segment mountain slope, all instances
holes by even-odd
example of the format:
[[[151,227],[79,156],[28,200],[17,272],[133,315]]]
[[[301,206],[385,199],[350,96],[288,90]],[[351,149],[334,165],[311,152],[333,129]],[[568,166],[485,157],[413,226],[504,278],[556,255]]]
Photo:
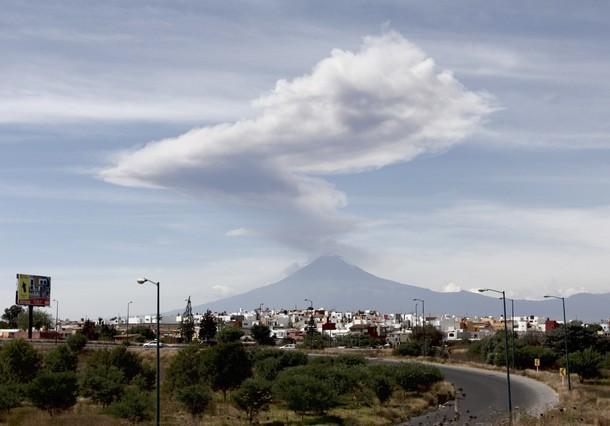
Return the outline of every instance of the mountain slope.
[[[499,316],[502,312],[502,302],[496,298],[470,292],[443,293],[380,278],[346,262],[338,256],[323,256],[279,282],[255,289],[245,293],[193,307],[193,312],[202,312],[207,309],[214,311],[237,311],[241,308],[251,310],[263,303],[266,307],[285,308],[303,307],[309,305],[304,299],[311,299],[316,307],[323,307],[342,311],[373,309],[387,313],[414,311],[414,298],[425,300],[426,312],[431,314],[480,315],[492,315]],[[566,299],[567,314],[569,318],[576,318],[588,321],[597,321],[610,316],[610,293],[604,294],[578,294]],[[527,300],[515,300],[515,315],[528,315],[547,316],[558,319],[562,317],[561,304],[558,300],[531,301]],[[508,315],[510,315],[510,304],[507,303]]]

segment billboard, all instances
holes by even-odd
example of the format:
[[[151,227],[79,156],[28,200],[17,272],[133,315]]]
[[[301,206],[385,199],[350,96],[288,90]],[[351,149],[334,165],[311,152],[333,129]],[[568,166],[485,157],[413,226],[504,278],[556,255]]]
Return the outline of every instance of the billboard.
[[[17,299],[16,303],[19,305],[46,306],[50,306],[51,277],[23,274],[17,274]]]

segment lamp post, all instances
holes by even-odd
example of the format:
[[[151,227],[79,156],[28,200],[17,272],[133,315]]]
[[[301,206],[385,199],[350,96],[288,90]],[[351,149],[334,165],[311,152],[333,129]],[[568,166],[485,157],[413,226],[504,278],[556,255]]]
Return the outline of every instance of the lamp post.
[[[56,308],[55,325],[55,344],[57,344],[58,336],[58,311],[59,303],[57,299],[53,299],[53,300],[56,304]]]
[[[415,306],[415,326],[417,327],[419,325],[418,310],[418,304],[416,301]]]
[[[141,278],[136,281],[142,285],[148,282],[156,286],[157,288],[157,311],[156,322],[157,328],[156,351],[156,425],[159,426],[160,424],[160,319],[160,282],[155,282],[146,278]]]
[[[512,360],[511,364],[514,371],[515,368],[515,353],[514,332],[514,299],[510,298],[506,298],[511,302],[511,346]],[[501,296],[500,299],[502,299]]]
[[[508,359],[508,333],[506,313],[506,300],[505,291],[501,291],[487,288],[477,290],[480,292],[494,292],[502,295],[504,315],[505,341],[505,349],[506,369],[507,379],[508,401],[509,419],[509,423],[512,424],[512,397],[511,392],[510,373],[510,369]]]
[[[310,319],[310,323],[308,327],[308,332],[310,339],[310,349],[313,349],[314,342],[313,340],[314,330],[311,328],[315,326],[315,323],[313,319],[314,308],[313,307],[313,301],[309,299],[305,298],[304,301],[311,303],[310,304],[309,310],[311,311]]]
[[[426,323],[425,312],[425,303],[423,299],[415,298],[414,297],[413,301],[420,302],[422,303],[422,326],[423,346],[423,355],[425,356],[427,355],[426,348],[426,338],[425,327]]]
[[[134,301],[129,301],[127,305],[127,311],[126,328],[126,334],[128,340],[129,330],[129,320],[130,304],[134,303],[132,302]]]
[[[568,336],[567,327],[566,315],[565,306],[565,298],[556,296],[549,295],[545,295],[544,298],[550,298],[559,299],[562,301],[564,325],[564,333],[565,353],[566,369],[566,373],[568,380],[568,388],[570,392],[572,389],[571,384],[569,364]]]

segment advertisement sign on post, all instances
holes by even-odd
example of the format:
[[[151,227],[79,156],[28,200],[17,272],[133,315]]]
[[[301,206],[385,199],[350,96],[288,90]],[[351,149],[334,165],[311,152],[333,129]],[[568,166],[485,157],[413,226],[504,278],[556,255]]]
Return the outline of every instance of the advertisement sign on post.
[[[17,299],[16,303],[19,305],[36,306],[50,306],[51,277],[25,274],[17,274]]]

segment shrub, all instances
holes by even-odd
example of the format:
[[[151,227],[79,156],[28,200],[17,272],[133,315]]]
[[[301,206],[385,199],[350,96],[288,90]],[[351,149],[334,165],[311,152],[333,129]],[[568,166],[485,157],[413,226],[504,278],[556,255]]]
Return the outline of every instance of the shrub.
[[[21,393],[19,388],[18,390],[18,385],[12,384],[0,383],[0,411],[7,413],[13,408],[17,407],[21,401]]]
[[[257,378],[251,378],[244,381],[238,390],[232,396],[233,401],[237,407],[246,412],[249,422],[252,423],[260,411],[267,409],[271,401],[271,397],[272,395],[270,382]]]
[[[0,364],[3,364],[3,373],[5,381],[11,381],[17,383],[28,383],[32,381],[41,366],[42,358],[38,351],[33,348],[31,344],[23,339],[18,339],[8,342],[0,351]]]
[[[177,389],[175,393],[175,398],[194,418],[202,415],[212,400],[212,393],[207,385],[197,384],[199,385],[192,385]]]
[[[329,409],[337,405],[338,401],[336,392],[323,380],[313,377],[295,369],[289,369],[280,373],[273,385],[273,393],[277,398],[286,402],[288,408],[301,415],[308,413],[323,414]]]
[[[73,352],[78,353],[86,346],[87,342],[87,337],[83,334],[79,332],[71,335],[66,339],[66,343]]]
[[[152,419],[153,405],[151,397],[146,393],[134,388],[124,393],[121,399],[109,405],[106,411],[113,416],[126,419],[134,423]]]
[[[95,401],[105,406],[120,398],[123,393],[126,381],[124,375],[117,367],[109,365],[89,365],[85,371],[81,380],[81,385],[84,396],[89,397]]]
[[[443,379],[441,371],[436,367],[418,363],[401,363],[396,369],[395,375],[397,384],[405,391],[415,391],[423,389],[427,389],[433,384]]]
[[[244,333],[240,328],[233,326],[226,326],[219,331],[217,335],[218,341],[222,343],[227,343],[238,342]]]
[[[48,353],[45,358],[44,362],[46,369],[52,372],[61,372],[70,371],[75,372],[78,364],[78,358],[76,354],[71,351],[67,345],[60,345]]]
[[[586,379],[598,378],[602,375],[600,370],[603,359],[602,355],[597,352],[591,347],[587,348],[587,349],[569,354],[570,371],[577,374],[581,383]]]
[[[369,379],[369,384],[375,394],[382,405],[391,397],[396,382],[394,369],[388,365],[372,365],[368,367]]]
[[[399,344],[393,351],[394,355],[405,356],[419,356],[421,353],[421,349],[420,344],[414,341],[404,342]]]
[[[52,415],[65,410],[71,407],[75,404],[78,391],[78,381],[75,372],[41,372],[30,384],[27,389],[27,395],[32,404],[38,408],[46,410]]]

